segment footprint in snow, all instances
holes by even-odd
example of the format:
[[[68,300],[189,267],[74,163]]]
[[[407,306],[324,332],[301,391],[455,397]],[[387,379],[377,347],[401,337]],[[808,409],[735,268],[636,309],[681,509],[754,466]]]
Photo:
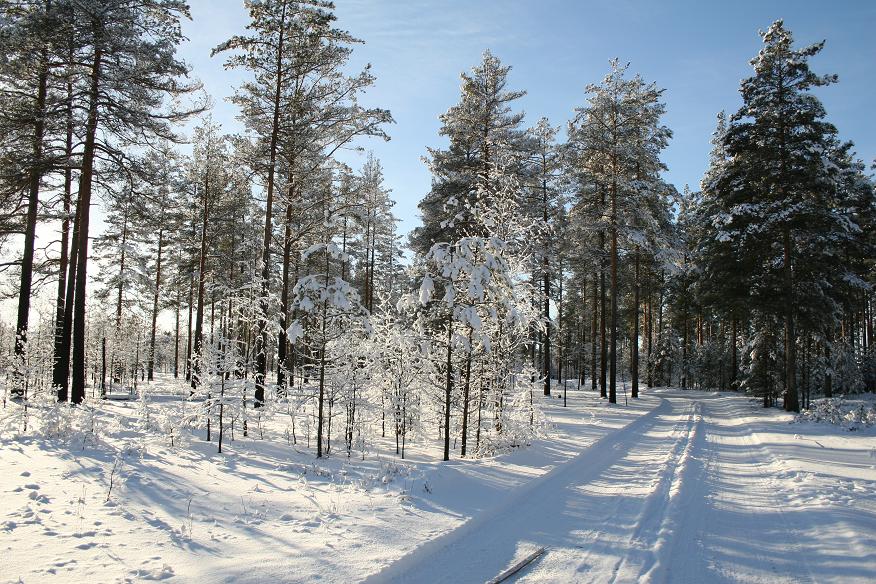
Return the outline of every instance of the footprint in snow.
[[[82,538],[89,537],[93,537],[96,535],[96,531],[90,530],[91,531],[87,531],[73,534],[73,537],[81,539]]]
[[[44,504],[51,502],[50,498],[44,495],[40,494],[38,490],[32,490],[28,495],[29,498],[35,502]]]
[[[140,569],[134,570],[130,573],[135,577],[144,580],[154,580],[152,581],[164,580],[173,577],[175,574],[174,570],[168,564],[163,564],[161,568],[145,569]]]

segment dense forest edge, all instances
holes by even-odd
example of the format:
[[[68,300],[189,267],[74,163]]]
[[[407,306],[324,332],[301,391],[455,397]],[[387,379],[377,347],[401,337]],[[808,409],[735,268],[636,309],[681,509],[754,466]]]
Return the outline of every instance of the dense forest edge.
[[[15,0],[0,8],[0,231],[4,294],[17,303],[15,323],[0,323],[0,434],[60,436],[91,426],[103,399],[138,399],[147,419],[152,382],[175,380],[174,404],[148,426],[172,444],[193,431],[221,447],[232,435],[258,438],[265,420],[283,418],[319,459],[333,452],[363,456],[371,442],[389,439],[402,459],[408,442],[440,436],[441,458],[485,456],[526,444],[547,430],[537,394],[565,396],[570,388],[599,392],[608,404],[635,398],[648,387],[737,391],[792,412],[807,410],[814,399],[876,391],[876,348],[873,343],[876,207],[872,161],[862,161],[832,123],[815,90],[840,82],[835,75],[813,72],[808,65],[826,43],[799,47],[781,20],[770,25],[740,87],[741,109],[718,113],[707,171],[698,188],[667,183],[662,155],[673,135],[664,122],[664,89],[612,58],[604,78],[587,85],[579,106],[561,126],[543,117],[530,126],[516,104],[526,91],[514,88],[512,68],[489,51],[461,79],[459,101],[440,116],[441,130],[424,158],[433,180],[419,205],[423,225],[401,235],[379,159],[369,153],[352,169],[339,153],[391,138],[392,113],[360,104],[377,80],[369,67],[351,72],[350,57],[361,40],[338,26],[331,1],[248,1],[246,30],[215,47],[212,54],[248,76],[232,97],[246,132],[229,136],[210,118],[210,98],[177,52],[189,7],[179,0]]]

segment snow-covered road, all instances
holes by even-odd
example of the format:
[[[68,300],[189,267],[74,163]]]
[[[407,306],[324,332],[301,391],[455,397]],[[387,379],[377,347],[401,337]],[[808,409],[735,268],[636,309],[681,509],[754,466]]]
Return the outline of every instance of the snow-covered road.
[[[79,438],[0,437],[0,582],[136,582],[159,579],[174,582],[357,582],[369,575],[372,582],[483,584],[542,546],[546,552],[511,579],[529,582],[876,583],[876,426],[855,428],[810,422],[792,423],[793,416],[776,409],[764,409],[741,394],[649,389],[641,399],[610,406],[594,392],[572,390],[566,408],[558,397],[539,398],[550,422],[547,433],[528,447],[481,459],[435,460],[441,444],[426,440],[410,447],[408,460],[399,461],[389,440],[364,460],[339,455],[314,463],[313,451],[286,442],[278,419],[263,438],[241,437],[227,443],[221,455],[197,433],[171,447],[163,435],[138,435],[141,405],[122,402],[101,404],[100,433]],[[155,400],[152,417],[179,402]]]
[[[545,546],[548,552],[513,577],[518,581],[585,582],[872,582],[876,574],[876,512],[872,498],[858,498],[853,493],[876,488],[876,479],[869,450],[841,437],[802,438],[793,425],[777,424],[771,412],[758,412],[737,395],[679,391],[662,391],[659,406],[628,425],[606,435],[572,460],[510,493],[507,498],[448,533],[421,546],[371,577],[368,582],[485,582],[536,549]]]

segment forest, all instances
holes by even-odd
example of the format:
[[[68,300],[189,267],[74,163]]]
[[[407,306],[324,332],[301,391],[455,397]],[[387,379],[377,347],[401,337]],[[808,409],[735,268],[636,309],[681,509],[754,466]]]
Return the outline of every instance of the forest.
[[[182,0],[4,0],[0,17],[0,233],[3,292],[17,308],[14,320],[0,325],[3,424],[16,432],[60,435],[90,425],[106,399],[137,399],[150,430],[171,444],[194,432],[221,447],[234,434],[258,438],[269,420],[281,420],[294,443],[305,442],[317,459],[336,452],[355,457],[376,440],[390,440],[401,459],[409,442],[440,437],[441,458],[486,456],[527,443],[544,430],[540,396],[567,396],[568,390],[595,391],[610,404],[633,399],[653,387],[732,391],[799,413],[816,398],[876,391],[876,348],[873,343],[876,217],[872,161],[859,159],[813,91],[838,82],[836,75],[809,69],[824,42],[800,47],[780,19],[761,32],[762,45],[740,87],[741,109],[717,114],[708,169],[698,187],[668,184],[662,154],[672,139],[660,80],[645,79],[619,58],[609,61],[603,79],[583,80],[580,104],[567,120],[524,120],[511,66],[489,51],[461,76],[459,100],[440,115],[441,133],[423,147],[433,184],[419,204],[421,227],[400,234],[380,160],[366,153],[354,169],[338,153],[391,138],[392,112],[360,103],[377,80],[369,67],[352,71],[350,57],[362,40],[338,26],[333,3],[323,0],[246,0],[250,20],[212,52],[227,68],[247,75],[232,97],[246,132],[228,135],[210,118],[211,99],[177,50],[189,9]],[[158,378],[175,380],[172,404],[150,418],[147,410]]]

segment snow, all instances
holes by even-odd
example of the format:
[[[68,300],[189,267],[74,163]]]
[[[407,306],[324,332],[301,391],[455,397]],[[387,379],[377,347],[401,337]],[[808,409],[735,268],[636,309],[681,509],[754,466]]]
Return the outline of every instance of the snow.
[[[426,306],[431,299],[432,295],[434,291],[434,285],[433,281],[427,273],[423,278],[420,289],[419,296],[419,300],[422,306]]]
[[[543,398],[552,426],[547,437],[526,448],[489,459],[439,461],[439,443],[409,444],[409,460],[396,459],[389,441],[368,453],[364,461],[339,453],[318,462],[300,439],[297,445],[284,440],[279,427],[265,426],[265,439],[240,437],[226,441],[221,456],[200,434],[172,447],[162,438],[138,433],[137,401],[101,403],[97,440],[74,434],[58,440],[14,435],[7,408],[0,443],[0,551],[0,582],[124,582],[164,580],[171,582],[351,582],[484,582],[544,545],[548,551],[513,577],[519,582],[873,582],[876,575],[876,427],[845,428],[763,409],[739,394],[647,389],[642,398],[611,407],[589,391],[569,390],[567,409],[557,397]],[[150,408],[174,407],[168,380],[153,386]]]

